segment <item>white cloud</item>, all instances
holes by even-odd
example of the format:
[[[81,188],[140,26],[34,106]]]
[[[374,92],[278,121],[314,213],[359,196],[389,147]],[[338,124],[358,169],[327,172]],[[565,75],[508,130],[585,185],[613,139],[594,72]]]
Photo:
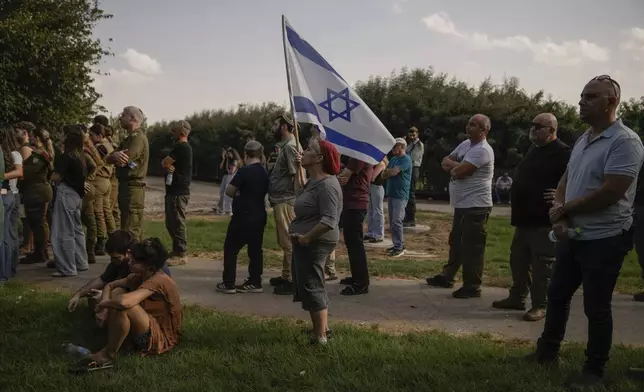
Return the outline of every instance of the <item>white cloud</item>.
[[[151,75],[162,74],[161,64],[155,59],[146,54],[137,51],[129,47],[126,52],[119,55],[121,57],[126,59],[131,68],[142,73]]]
[[[117,82],[125,84],[143,84],[152,81],[152,77],[138,72],[125,69],[120,69],[110,68],[107,73],[109,78]]]
[[[534,41],[525,35],[518,35],[499,38],[489,37],[486,33],[460,31],[447,13],[439,12],[426,17],[421,20],[429,30],[442,34],[453,36],[468,43],[474,48],[480,50],[503,49],[510,50],[521,53],[530,53],[537,62],[554,66],[575,66],[587,61],[602,62],[609,61],[610,51],[594,43],[585,40],[567,41],[556,43],[548,38],[540,41]]]
[[[628,40],[620,44],[620,50],[627,52],[633,52],[633,58],[636,62],[641,60],[641,54],[644,54],[644,29],[640,28],[634,27],[627,32],[628,36]]]
[[[477,69],[481,68],[481,66],[478,62],[467,60],[468,61],[464,61],[462,64],[464,67],[473,69]]]
[[[631,29],[631,34],[633,38],[643,43],[644,43],[644,29],[635,27]]]
[[[408,0],[394,0],[392,4],[392,10],[394,13],[399,14],[403,12],[403,5],[405,2],[406,4]]]

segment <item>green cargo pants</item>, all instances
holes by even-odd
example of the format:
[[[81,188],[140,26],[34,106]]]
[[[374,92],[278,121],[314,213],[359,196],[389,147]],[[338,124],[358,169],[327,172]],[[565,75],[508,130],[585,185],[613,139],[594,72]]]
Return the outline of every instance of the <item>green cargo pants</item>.
[[[119,208],[121,216],[121,229],[130,231],[133,235],[135,241],[140,241],[142,238],[142,227],[144,210],[145,196],[145,184],[135,184],[119,183],[119,191],[118,196]]]

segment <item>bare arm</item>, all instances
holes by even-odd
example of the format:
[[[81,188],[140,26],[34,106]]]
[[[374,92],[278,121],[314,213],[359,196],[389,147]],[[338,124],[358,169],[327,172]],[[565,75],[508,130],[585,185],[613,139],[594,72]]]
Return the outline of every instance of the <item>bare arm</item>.
[[[164,169],[168,169],[171,166],[176,162],[175,159],[170,156],[166,156],[162,161],[161,164]]]
[[[132,292],[126,293],[114,299],[110,299],[105,301],[102,300],[97,306],[98,308],[103,309],[109,309],[124,310],[129,309],[139,304],[146,299],[151,296],[154,292],[150,290],[140,288]]]
[[[23,177],[23,169],[22,165],[15,165],[15,169],[11,171],[4,174],[4,178],[5,180],[18,179]]]
[[[456,156],[454,155],[450,155],[445,157],[442,161],[441,166],[443,170],[449,173],[457,166],[460,164],[456,160]]]
[[[226,188],[225,190],[225,194],[229,197],[234,198],[236,195],[238,190],[237,187],[231,184],[229,184]]]
[[[392,168],[390,168],[383,171],[382,177],[383,179],[387,179],[395,176],[399,174],[400,173],[400,169],[396,167]]]
[[[457,164],[450,172],[451,176],[457,179],[462,179],[471,176],[477,169],[477,167],[469,162],[465,161]]]
[[[567,168],[558,183],[554,198],[554,204],[558,204],[560,205],[564,203],[565,199],[565,192],[567,185],[568,170]]]
[[[74,296],[83,297],[88,296],[92,290],[103,290],[106,285],[102,280],[100,276],[96,277],[83,286],[74,293]]]

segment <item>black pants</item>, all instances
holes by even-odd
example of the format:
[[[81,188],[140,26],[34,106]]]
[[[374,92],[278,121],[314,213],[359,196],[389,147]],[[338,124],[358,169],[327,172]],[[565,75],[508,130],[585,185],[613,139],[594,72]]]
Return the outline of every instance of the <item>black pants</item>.
[[[343,230],[344,240],[347,249],[352,277],[356,285],[369,286],[369,277],[367,259],[364,246],[363,225],[366,214],[366,210],[344,210],[341,218]]]
[[[586,371],[602,376],[612,343],[613,322],[611,307],[613,291],[625,256],[632,249],[633,235],[632,230],[617,236],[602,239],[585,241],[575,240],[557,242],[557,256],[548,292],[548,302],[545,326],[537,345],[537,351],[543,356],[554,356],[558,354],[564,336],[569,315],[571,299],[577,289],[582,285],[584,310],[588,320],[588,340],[586,350],[587,359],[584,367]]]
[[[415,195],[416,183],[419,178],[419,173],[420,167],[413,167],[411,181],[409,199],[405,209],[405,217],[402,223],[415,223],[416,206],[415,199]]]
[[[249,283],[254,284],[261,284],[263,269],[263,238],[266,221],[266,214],[262,217],[253,217],[241,215],[233,215],[228,227],[224,245],[224,259],[223,282],[227,284],[234,284],[236,279],[237,257],[243,247],[247,245],[247,252],[249,260],[248,270],[249,272]]]

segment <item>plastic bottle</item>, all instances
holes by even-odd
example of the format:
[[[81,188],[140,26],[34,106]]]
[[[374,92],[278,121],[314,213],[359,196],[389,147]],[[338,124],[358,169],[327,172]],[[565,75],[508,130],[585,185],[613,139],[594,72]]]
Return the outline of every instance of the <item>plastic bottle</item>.
[[[578,229],[576,229],[568,228],[568,238],[571,239],[578,235],[579,232]],[[554,231],[551,230],[549,233],[549,239],[553,242],[557,242],[558,240],[554,232]]]
[[[173,179],[173,174],[172,172],[167,174],[165,184],[169,186],[172,185]]]
[[[75,345],[70,343],[63,343],[62,348],[68,353],[74,355],[83,356],[87,356],[91,354],[90,350],[84,347]]]

